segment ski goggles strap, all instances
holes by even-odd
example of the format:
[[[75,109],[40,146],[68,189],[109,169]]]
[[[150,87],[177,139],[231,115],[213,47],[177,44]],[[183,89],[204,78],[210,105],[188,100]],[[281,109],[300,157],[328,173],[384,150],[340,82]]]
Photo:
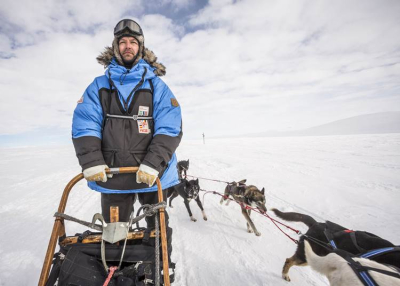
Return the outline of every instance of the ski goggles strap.
[[[134,21],[130,19],[124,19],[120,21],[119,21],[115,27],[114,30],[114,35],[117,35],[121,33],[126,29],[130,30],[133,33],[139,35],[143,35],[143,32],[139,24]]]

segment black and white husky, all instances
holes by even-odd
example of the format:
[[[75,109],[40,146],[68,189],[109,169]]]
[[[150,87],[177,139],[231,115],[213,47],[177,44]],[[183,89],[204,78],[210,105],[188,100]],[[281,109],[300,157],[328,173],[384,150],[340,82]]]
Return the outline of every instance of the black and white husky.
[[[184,203],[192,221],[196,222],[197,220],[193,215],[190,208],[189,204],[192,199],[194,199],[198,205],[202,212],[204,221],[208,219],[204,211],[204,209],[199,197],[200,186],[198,180],[193,180],[187,181],[187,172],[189,168],[189,159],[187,160],[182,160],[177,163],[178,175],[180,180],[179,184],[169,189],[167,195],[169,199],[169,207],[173,208],[172,204],[172,200],[180,195],[184,199]]]
[[[172,200],[180,195],[183,199],[187,210],[192,221],[196,222],[197,220],[193,215],[190,208],[189,204],[191,200],[195,200],[202,212],[203,218],[204,220],[208,220],[204,210],[202,203],[201,203],[199,194],[200,188],[198,179],[189,181],[185,179],[181,179],[181,183],[168,190],[167,198],[169,196],[169,208],[173,208],[172,204]]]

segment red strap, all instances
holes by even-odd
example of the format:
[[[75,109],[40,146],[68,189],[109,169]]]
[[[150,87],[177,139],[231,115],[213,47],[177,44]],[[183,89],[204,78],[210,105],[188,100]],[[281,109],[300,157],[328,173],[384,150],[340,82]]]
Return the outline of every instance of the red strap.
[[[118,268],[119,267],[113,266],[109,268],[109,274],[106,280],[103,285],[103,286],[107,286],[109,283],[114,273]]]
[[[301,232],[285,224],[270,217],[267,213],[263,213],[256,208],[253,208],[243,203],[237,201],[233,199],[229,198],[229,196],[222,195],[221,193],[214,191],[208,191],[200,189],[200,190],[205,192],[206,193],[211,193],[216,194],[237,203],[243,208],[247,210],[251,209],[252,210],[270,219],[273,224],[285,235],[295,243],[297,244],[299,243],[298,240],[295,239],[291,237],[282,230],[278,225],[278,224],[282,225],[291,230],[295,232],[299,235],[301,234]],[[203,200],[204,202],[204,198],[203,196]]]
[[[355,232],[352,230],[344,230],[344,232],[349,233]]]

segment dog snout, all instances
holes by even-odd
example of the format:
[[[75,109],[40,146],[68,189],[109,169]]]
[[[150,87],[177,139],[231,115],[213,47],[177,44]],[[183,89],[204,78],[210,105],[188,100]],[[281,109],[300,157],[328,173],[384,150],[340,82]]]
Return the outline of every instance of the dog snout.
[[[265,205],[258,205],[258,208],[262,214],[265,214],[267,211],[267,209]]]

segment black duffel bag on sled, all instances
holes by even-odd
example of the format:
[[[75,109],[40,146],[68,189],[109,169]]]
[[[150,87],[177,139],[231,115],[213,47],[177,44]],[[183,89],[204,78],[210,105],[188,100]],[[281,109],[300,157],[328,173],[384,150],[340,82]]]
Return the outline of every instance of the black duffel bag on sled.
[[[59,251],[54,255],[53,266],[46,284],[46,286],[55,285],[61,286],[74,285],[91,286],[104,285],[109,273],[105,269],[102,263],[101,256],[101,243],[78,243],[61,246]],[[115,271],[108,284],[110,286],[140,286],[155,285],[155,263],[156,259],[155,250],[155,237],[150,237],[148,241],[141,239],[135,239],[134,244],[127,244],[125,250],[120,269]],[[109,267],[116,267],[119,265],[124,246],[122,241],[121,245],[109,244],[105,244],[105,259]],[[170,278],[171,284],[174,279],[174,272],[175,264],[170,262],[169,266],[172,271]],[[172,228],[167,228],[167,237],[169,243],[171,240]],[[170,255],[171,246],[168,244],[168,252]],[[77,234],[78,240],[83,234]],[[158,273],[162,278],[162,270]],[[90,233],[89,235],[93,236],[96,234]],[[148,233],[146,229],[144,236]]]

